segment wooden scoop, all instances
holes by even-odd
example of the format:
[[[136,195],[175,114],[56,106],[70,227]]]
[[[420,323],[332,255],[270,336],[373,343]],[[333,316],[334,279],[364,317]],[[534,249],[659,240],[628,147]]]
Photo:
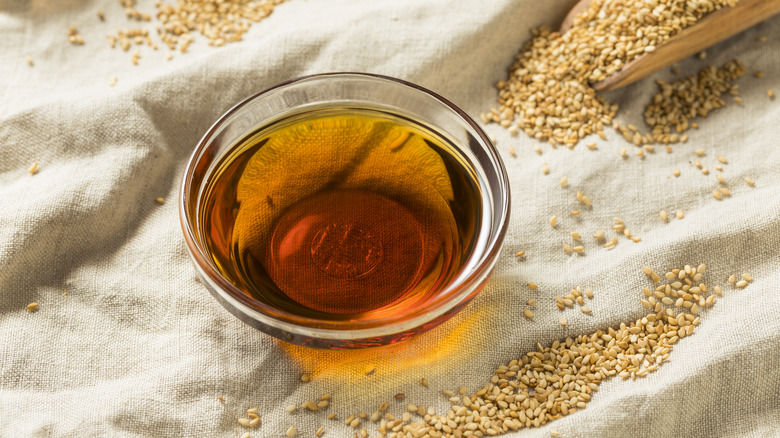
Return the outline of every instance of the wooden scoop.
[[[739,0],[734,7],[725,7],[706,16],[695,24],[684,29],[656,47],[655,51],[643,54],[626,64],[619,70],[602,81],[591,84],[598,93],[616,89],[634,82],[738,33],[780,12],[780,0]],[[560,32],[564,33],[570,29],[576,15],[586,9],[592,0],[580,0],[570,11],[562,22]]]

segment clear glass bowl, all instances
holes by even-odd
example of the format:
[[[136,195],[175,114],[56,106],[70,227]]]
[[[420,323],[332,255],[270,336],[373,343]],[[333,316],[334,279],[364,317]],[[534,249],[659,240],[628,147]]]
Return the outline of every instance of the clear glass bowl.
[[[186,244],[195,266],[210,292],[227,310],[246,323],[276,338],[303,346],[332,349],[359,348],[396,343],[433,328],[461,310],[485,285],[495,265],[507,228],[510,198],[507,174],[499,155],[482,129],[463,111],[446,99],[420,86],[394,78],[364,73],[327,73],[297,78],[272,87],[249,97],[229,110],[207,131],[194,150],[183,177],[179,199],[180,220]],[[370,107],[419,121],[451,142],[476,176],[481,205],[480,220],[475,245],[453,280],[423,308],[417,308],[410,314],[368,321],[346,321],[322,320],[296,315],[260,302],[240,290],[223,276],[215,265],[204,242],[203,227],[199,226],[201,205],[209,178],[221,160],[248,134],[273,121],[323,106],[328,107]]]

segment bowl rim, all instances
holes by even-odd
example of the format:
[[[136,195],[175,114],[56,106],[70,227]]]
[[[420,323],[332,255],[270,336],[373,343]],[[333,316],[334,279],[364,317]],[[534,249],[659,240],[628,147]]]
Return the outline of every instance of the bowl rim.
[[[184,235],[185,244],[197,270],[216,292],[237,310],[260,323],[297,335],[310,336],[326,339],[353,340],[391,335],[419,327],[435,320],[473,297],[491,274],[500,252],[508,226],[510,207],[510,188],[506,168],[492,141],[478,124],[463,110],[446,98],[424,87],[398,78],[372,73],[346,71],[321,73],[302,76],[284,81],[253,94],[236,104],[216,120],[198,142],[187,163],[181,182],[178,199],[180,224]],[[345,78],[354,77],[388,82],[413,89],[435,99],[453,112],[478,135],[480,145],[487,154],[493,166],[490,170],[496,174],[503,196],[488,196],[501,200],[497,210],[500,216],[495,218],[500,224],[497,232],[490,234],[484,250],[473,271],[459,281],[448,284],[436,299],[422,309],[417,310],[412,318],[384,323],[382,319],[369,320],[371,326],[359,328],[333,328],[340,325],[355,327],[355,321],[333,321],[302,317],[265,304],[252,298],[228,281],[213,264],[195,231],[190,225],[188,196],[191,178],[199,161],[211,144],[210,140],[227,120],[251,102],[271,92],[297,83],[330,77]],[[480,229],[477,238],[486,233],[485,229]],[[488,233],[496,228],[492,226],[487,228]]]

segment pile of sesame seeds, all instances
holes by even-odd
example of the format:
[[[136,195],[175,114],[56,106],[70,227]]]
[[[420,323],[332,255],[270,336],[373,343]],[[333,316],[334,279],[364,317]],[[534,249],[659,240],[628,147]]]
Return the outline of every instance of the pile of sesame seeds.
[[[615,376],[625,379],[637,379],[655,371],[668,360],[675,344],[681,339],[692,335],[701,321],[699,314],[704,309],[713,305],[723,291],[719,285],[711,288],[704,282],[706,265],[684,265],[660,275],[647,265],[640,268],[653,286],[643,287],[640,302],[648,313],[632,322],[583,335],[559,340],[546,347],[537,343],[535,350],[496,368],[489,382],[469,396],[467,388],[462,386],[456,391],[445,389],[441,391],[451,406],[444,414],[437,414],[435,407],[412,403],[398,406],[405,394],[396,394],[394,404],[383,402],[370,415],[363,411],[345,417],[344,424],[354,430],[354,437],[367,438],[373,428],[379,436],[395,438],[495,436],[525,428],[542,426],[557,419],[585,408],[602,381]],[[577,303],[584,314],[592,311],[584,305],[584,298],[593,299],[593,289],[576,286],[565,296],[556,298],[556,306],[562,310]],[[299,409],[314,412],[327,408],[332,397],[325,393],[318,402],[310,401],[286,407],[287,414],[293,414]],[[744,288],[754,279],[750,274],[745,273],[731,276],[726,280],[737,288]],[[286,429],[286,436],[293,437],[299,432],[295,424]],[[238,424],[248,427],[250,418],[242,417]],[[314,433],[317,438],[326,432],[322,425]],[[313,378],[305,373],[301,380],[308,383]],[[536,291],[539,287],[534,283],[527,283],[530,289]],[[427,389],[429,382],[422,378],[419,383]],[[562,316],[559,323],[565,327],[569,322]],[[329,412],[326,419],[333,420],[338,416]],[[551,430],[550,436],[560,436],[559,431]],[[399,415],[390,412],[395,409],[404,409]]]
[[[156,33],[157,37],[170,51],[166,59],[171,60],[176,49],[184,54],[195,39],[194,34],[198,33],[206,38],[208,46],[221,46],[230,42],[240,41],[252,24],[269,16],[277,5],[281,4],[285,0],[222,0],[218,1],[198,0],[178,0],[172,4],[155,1],[156,13],[143,12],[136,9],[137,0],[118,0],[123,9],[125,17],[135,23],[150,23],[156,19],[155,27],[134,27],[116,30],[115,34],[107,35],[108,44],[113,48],[119,48],[127,52],[134,46],[147,46],[154,50],[158,50],[158,43],[151,38]],[[76,26],[70,26],[68,36],[70,42],[75,45],[84,45],[84,39],[78,32]],[[131,63],[138,65],[141,51],[137,50],[131,54]],[[97,16],[100,21],[106,21],[107,14],[102,10],[97,10]]]
[[[748,70],[736,60],[732,60],[719,69],[712,66],[705,67],[697,74],[668,83],[661,80],[657,81],[659,90],[645,110],[644,119],[647,125],[651,127],[651,132],[645,136],[645,143],[648,139],[665,143],[684,142],[687,138],[678,135],[690,128],[689,120],[698,117],[706,117],[710,111],[723,107],[726,103],[720,95],[727,93],[738,96],[738,85],[731,82],[743,75]]]
[[[604,127],[610,125],[618,109],[617,104],[607,102],[595,93],[591,83],[603,80],[640,55],[651,51],[684,28],[692,25],[706,15],[724,7],[734,6],[736,0],[596,0],[576,16],[570,29],[562,34],[543,27],[532,30],[532,39],[525,44],[509,71],[509,78],[497,83],[499,107],[481,115],[483,123],[496,122],[513,133],[521,131],[532,137],[555,145],[562,144],[572,147],[581,139],[594,133],[605,139]],[[656,129],[664,119],[656,115],[650,142],[671,143],[672,134],[665,134],[668,124]]]

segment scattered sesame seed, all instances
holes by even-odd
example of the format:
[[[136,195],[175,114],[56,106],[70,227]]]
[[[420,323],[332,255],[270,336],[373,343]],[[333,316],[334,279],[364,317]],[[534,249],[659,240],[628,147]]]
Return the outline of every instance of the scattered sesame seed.
[[[750,186],[753,187],[755,187],[755,182],[751,179],[747,177],[744,177],[745,182]]]
[[[581,240],[582,238],[580,234],[576,232],[571,232],[570,234],[572,238],[572,239],[577,240]]]
[[[301,381],[305,383],[307,383],[311,381],[311,377],[309,374],[305,373],[303,373],[300,378]]]
[[[593,236],[593,238],[598,239],[603,239],[605,234],[604,231],[599,230],[601,231],[596,232]]]
[[[218,396],[217,398],[220,402],[225,403],[226,401],[224,397],[222,396]]]
[[[327,418],[328,420],[332,420],[336,418],[337,414],[333,413],[329,413],[331,414],[328,414]]]
[[[38,171],[38,164],[37,162],[33,162],[31,166],[28,169],[28,173],[32,174],[33,175],[37,173]]]
[[[521,257],[525,255],[525,251],[521,250],[522,251],[518,251],[515,255],[515,257]]]
[[[562,246],[565,253],[567,253],[567,254],[572,252],[572,250],[571,246],[565,243],[563,243]]]
[[[573,210],[572,212],[571,210],[571,215],[576,216],[580,214],[580,211]]]
[[[291,437],[295,436],[296,432],[296,430],[294,426],[290,426],[285,433],[287,437]]]
[[[429,386],[428,382],[426,378],[422,378],[421,381],[422,386],[427,387],[425,388],[429,387]]]
[[[516,152],[512,145],[508,146],[508,150],[509,154],[513,157],[516,157]]]
[[[735,285],[739,288],[743,288],[747,286],[748,282],[744,280],[739,280],[741,281],[737,281]]]
[[[769,99],[774,99],[775,95],[775,94],[773,89],[768,89],[766,94]]]
[[[567,319],[563,317],[560,317],[559,320],[559,324],[562,326],[566,326],[567,324]]]
[[[113,87],[117,82],[117,77],[115,76],[110,76],[109,79],[109,86]]]
[[[315,435],[316,437],[320,437],[324,432],[324,427],[319,427],[315,433]]]
[[[698,156],[700,156],[700,157],[705,155],[705,150],[703,149],[697,149],[693,152]]]
[[[297,410],[297,405],[288,405],[285,409],[285,410],[288,414],[292,413]]]
[[[743,273],[742,276],[742,278],[746,281],[750,282],[753,281],[753,277],[749,274],[747,273]]]
[[[155,202],[157,202],[159,204],[164,204],[165,201],[164,198],[160,197],[156,198],[155,197]]]
[[[660,218],[664,221],[668,221],[668,214],[665,210],[661,210],[659,214]]]
[[[676,177],[679,177],[681,173],[679,169],[673,171],[673,175]]]
[[[530,282],[526,285],[532,290],[536,290],[538,289],[538,285],[536,283]]]
[[[529,309],[525,309],[523,312],[524,316],[529,319],[530,319],[534,318],[534,313]]]
[[[251,436],[250,432],[245,432],[242,436],[241,434],[241,438],[250,438]]]
[[[257,427],[260,425],[260,421],[261,421],[259,417],[256,417],[249,421],[249,426],[252,427]]]
[[[572,251],[576,252],[580,252],[584,251],[584,246],[576,246],[572,248]]]
[[[762,78],[764,77],[764,73],[760,71],[756,71],[754,74],[754,77],[757,78]]]
[[[682,219],[684,218],[684,214],[683,210],[679,209],[676,212],[676,216],[678,219]]]
[[[597,149],[596,148],[597,144],[596,142],[593,142],[586,144],[586,147],[591,150]]]
[[[397,400],[402,400],[405,396],[405,394],[403,393],[398,393],[393,397]]]
[[[560,185],[561,187],[565,187],[566,186],[568,181],[568,177],[564,176],[565,177],[562,177],[560,181]]]
[[[249,426],[250,420],[249,418],[245,418],[241,417],[243,418],[238,418],[237,422],[242,426],[246,427]]]
[[[535,306],[536,304],[536,300],[532,299],[530,300],[528,300],[526,304],[529,306]]]
[[[716,200],[721,200],[723,195],[722,194],[719,190],[715,189],[717,190],[713,190],[712,193]]]
[[[542,166],[542,171],[545,175],[549,174],[549,167],[547,163],[545,161]]]
[[[592,310],[589,306],[585,305],[584,305],[580,307],[581,312],[587,314],[592,314]]]
[[[727,279],[728,283],[733,284],[736,282],[736,275],[733,275],[733,274]]]
[[[31,302],[33,303],[29,303],[26,307],[26,310],[29,312],[34,312],[38,310],[39,306],[39,304],[35,302]]]
[[[729,163],[728,162],[726,158],[722,155],[717,155],[717,159],[720,163],[725,164]]]
[[[550,218],[549,223],[550,225],[554,227],[556,225],[557,221],[557,215],[554,215]]]
[[[31,67],[35,66],[34,65],[34,62],[31,56],[30,55],[26,55],[25,57],[27,64]]]

